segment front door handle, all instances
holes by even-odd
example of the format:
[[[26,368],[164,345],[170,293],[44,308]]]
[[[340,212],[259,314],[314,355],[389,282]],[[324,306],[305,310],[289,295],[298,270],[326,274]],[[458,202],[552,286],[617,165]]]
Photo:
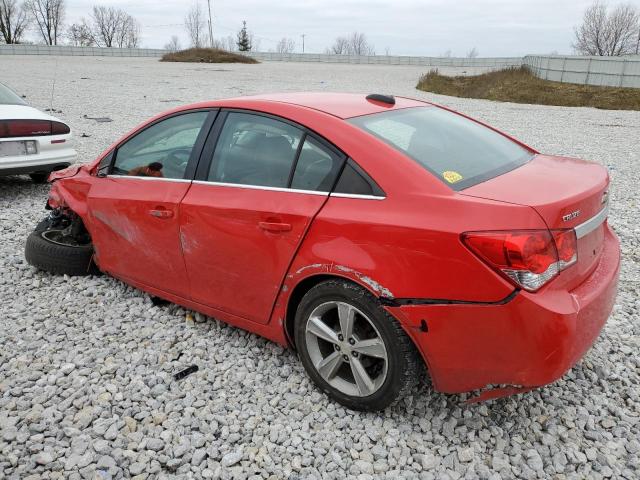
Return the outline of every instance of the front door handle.
[[[271,222],[259,222],[259,227],[264,230],[276,233],[286,232],[292,230],[292,225],[287,223]]]
[[[172,210],[165,209],[163,208],[159,208],[157,209],[153,209],[149,211],[150,215],[155,217],[164,219],[173,217],[174,213]]]

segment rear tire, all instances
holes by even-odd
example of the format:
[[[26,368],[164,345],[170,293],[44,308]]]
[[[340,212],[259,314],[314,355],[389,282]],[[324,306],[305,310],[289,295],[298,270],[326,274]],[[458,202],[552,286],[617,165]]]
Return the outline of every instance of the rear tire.
[[[37,173],[33,173],[29,174],[30,177],[35,184],[42,184],[46,182],[48,178],[49,174],[50,173],[44,172],[46,173],[38,172]]]
[[[343,280],[331,280],[320,283],[307,292],[298,305],[295,320],[295,341],[300,358],[308,374],[318,387],[339,403],[351,409],[366,411],[382,410],[408,394],[421,378],[424,365],[414,345],[395,318],[386,311],[374,295],[359,286]],[[349,317],[349,323],[342,321]]]
[[[92,260],[93,256],[93,247],[92,243],[71,245],[55,241],[55,229],[49,229],[49,219],[45,219],[39,223],[27,239],[25,247],[25,258],[30,265],[53,274],[66,274],[72,276],[82,276],[99,273]]]

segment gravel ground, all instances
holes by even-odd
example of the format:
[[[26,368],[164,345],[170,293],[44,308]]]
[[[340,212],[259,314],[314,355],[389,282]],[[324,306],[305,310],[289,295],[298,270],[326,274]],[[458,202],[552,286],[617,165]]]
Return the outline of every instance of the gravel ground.
[[[533,106],[457,99],[420,93],[413,88],[423,68],[318,64],[204,65],[162,64],[152,59],[21,57],[0,56],[0,80],[14,87],[36,107],[50,107],[52,79],[56,75],[53,105],[75,130],[80,161],[87,161],[140,121],[171,106],[199,100],[272,91],[324,90],[396,93],[430,99],[475,116],[509,132],[543,152],[584,157],[608,165],[613,179],[611,220],[622,241],[624,259],[617,305],[600,339],[583,360],[560,381],[527,394],[473,406],[463,405],[465,397],[432,393],[425,385],[393,408],[379,414],[354,413],[330,401],[310,383],[294,353],[258,337],[174,306],[153,307],[148,296],[106,276],[83,278],[56,277],[32,269],[23,259],[24,239],[42,215],[48,187],[31,185],[27,177],[0,177],[0,478],[274,478],[440,479],[445,478],[640,478],[640,361],[639,357],[640,201],[640,112],[601,111],[592,109]],[[201,370],[176,384],[171,375],[193,363]],[[99,123],[83,117],[112,117],[113,123]]]

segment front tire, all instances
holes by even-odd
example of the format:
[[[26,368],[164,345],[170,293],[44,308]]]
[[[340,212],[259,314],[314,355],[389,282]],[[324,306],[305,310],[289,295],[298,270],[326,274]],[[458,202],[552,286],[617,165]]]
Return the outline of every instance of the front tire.
[[[357,410],[372,411],[384,409],[406,395],[418,383],[423,365],[413,344],[396,319],[386,312],[376,297],[363,288],[344,280],[329,280],[321,283],[310,289],[300,302],[295,316],[295,339],[300,358],[308,374],[320,389],[346,407]]]
[[[97,269],[92,261],[93,255],[93,245],[89,241],[79,242],[67,235],[67,230],[49,226],[49,219],[41,221],[27,239],[25,247],[25,258],[30,265],[53,274],[66,274],[72,276],[83,276],[97,273]]]

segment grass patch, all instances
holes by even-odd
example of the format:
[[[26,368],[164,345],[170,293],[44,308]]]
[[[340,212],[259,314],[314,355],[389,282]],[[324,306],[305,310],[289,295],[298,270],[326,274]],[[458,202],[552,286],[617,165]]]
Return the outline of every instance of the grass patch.
[[[432,70],[420,78],[417,88],[424,91],[456,97],[483,99],[519,103],[564,106],[581,106],[615,110],[640,110],[640,88],[621,88],[571,84],[544,80],[535,76],[525,67],[500,70],[475,76],[464,76],[450,77],[439,74],[438,70]]]
[[[176,52],[166,54],[162,56],[161,61],[170,62],[182,62],[205,63],[242,63],[255,64],[259,62],[253,58],[243,55],[218,49],[204,48],[190,48],[192,49],[183,50]]]

